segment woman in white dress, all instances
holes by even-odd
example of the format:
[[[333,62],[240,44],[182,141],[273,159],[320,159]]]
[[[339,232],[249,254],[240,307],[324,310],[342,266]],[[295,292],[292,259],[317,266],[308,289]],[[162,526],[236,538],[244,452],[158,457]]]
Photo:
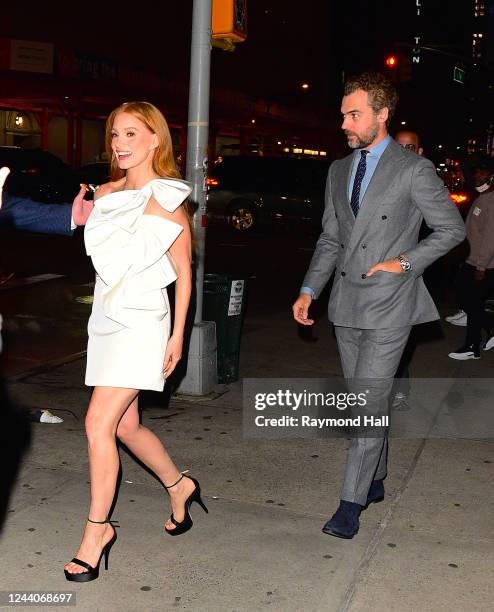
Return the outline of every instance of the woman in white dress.
[[[139,423],[138,392],[145,389],[160,391],[182,355],[184,329],[191,291],[191,231],[186,199],[192,189],[181,179],[175,165],[170,134],[165,118],[157,108],[146,102],[129,102],[115,109],[106,121],[106,148],[111,156],[111,181],[98,189],[95,195],[94,209],[85,227],[85,245],[97,272],[92,313],[88,325],[88,340],[86,384],[94,387],[86,418],[91,485],[90,509],[82,541],[76,556],[64,567],[67,580],[85,582],[98,578],[100,561],[104,555],[107,568],[108,553],[116,538],[116,533],[108,518],[115,492],[119,463],[116,436],[158,477],[169,493],[172,512],[164,530],[173,536],[183,533],[193,526],[189,511],[192,502],[196,501],[208,512],[201,499],[199,482],[180,473],[157,436]],[[175,281],[175,309],[171,336],[169,304],[166,287]]]

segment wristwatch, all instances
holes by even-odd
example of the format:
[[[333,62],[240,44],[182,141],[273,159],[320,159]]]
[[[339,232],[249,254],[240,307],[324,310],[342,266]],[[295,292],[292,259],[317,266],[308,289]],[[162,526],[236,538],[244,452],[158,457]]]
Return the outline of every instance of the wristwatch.
[[[408,272],[412,269],[410,261],[402,254],[401,253],[398,257],[399,261],[401,267],[404,272]]]

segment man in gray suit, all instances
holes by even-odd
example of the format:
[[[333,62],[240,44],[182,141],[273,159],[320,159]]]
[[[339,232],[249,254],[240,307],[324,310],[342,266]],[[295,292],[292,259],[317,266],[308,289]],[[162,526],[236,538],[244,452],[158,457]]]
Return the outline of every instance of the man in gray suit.
[[[425,268],[465,238],[464,224],[430,161],[398,145],[388,134],[387,127],[395,109],[398,97],[393,85],[381,74],[365,73],[346,82],[341,109],[343,119],[342,128],[353,151],[349,156],[332,164],[328,173],[322,229],[299,297],[293,306],[294,319],[303,326],[315,323],[308,316],[309,306],[321,293],[334,271],[335,275],[329,305],[329,319],[333,321],[345,379],[379,381],[372,401],[377,406],[387,403],[396,370],[413,325],[438,319],[439,315],[422,279]],[[323,529],[323,533],[351,539],[358,531],[360,511],[369,504],[384,499],[383,480],[387,473],[387,437],[354,437],[349,450],[339,508]],[[422,218],[433,231],[424,240],[417,242]]]

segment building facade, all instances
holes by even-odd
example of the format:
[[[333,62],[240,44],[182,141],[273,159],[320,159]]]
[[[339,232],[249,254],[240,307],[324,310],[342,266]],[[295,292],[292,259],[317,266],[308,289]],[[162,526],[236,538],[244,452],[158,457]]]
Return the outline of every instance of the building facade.
[[[106,156],[104,143],[105,119],[111,110],[126,100],[145,99],[156,104],[164,112],[170,127],[175,153],[179,161],[185,160],[187,128],[188,90],[185,79],[181,82],[171,82],[151,71],[133,68],[124,62],[45,42],[0,39],[0,91],[9,95],[0,96],[0,146],[39,147],[53,153],[74,167],[104,160]],[[339,142],[336,136],[338,129],[334,115],[328,108],[317,109],[310,116],[298,110],[240,92],[213,89],[211,93],[210,134],[209,156],[211,162],[219,155],[245,154],[264,155],[334,156]]]

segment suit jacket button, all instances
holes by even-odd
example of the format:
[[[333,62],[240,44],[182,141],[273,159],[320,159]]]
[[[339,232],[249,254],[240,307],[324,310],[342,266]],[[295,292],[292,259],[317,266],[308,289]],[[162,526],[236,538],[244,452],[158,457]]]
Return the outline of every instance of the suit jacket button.
[[[385,216],[384,214],[382,217],[382,220],[386,220],[387,218],[386,214]]]
[[[343,278],[346,274],[344,271],[341,271],[341,275]]]
[[[363,279],[366,279],[367,275],[365,273],[361,275],[362,280]]]

